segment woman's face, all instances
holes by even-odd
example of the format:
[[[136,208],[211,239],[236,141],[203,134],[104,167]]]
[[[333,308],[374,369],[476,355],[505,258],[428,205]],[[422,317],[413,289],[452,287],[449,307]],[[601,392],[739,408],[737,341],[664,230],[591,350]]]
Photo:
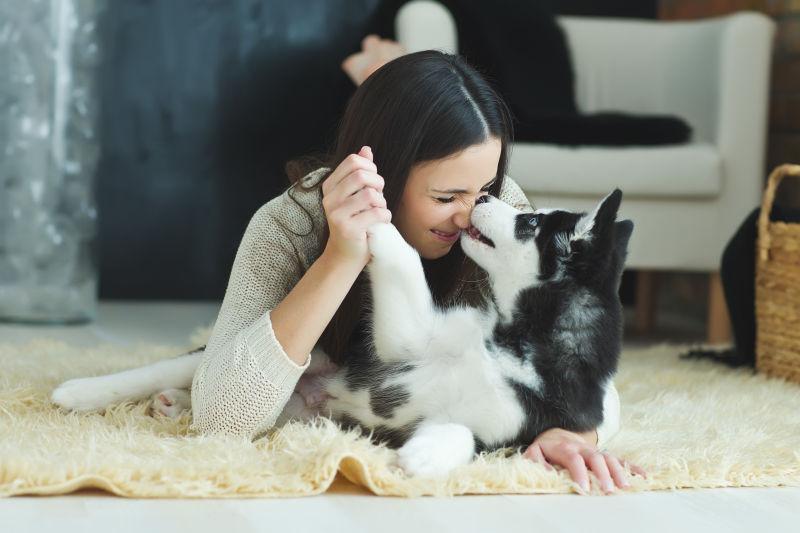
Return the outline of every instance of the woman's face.
[[[392,214],[392,221],[406,241],[414,247],[424,259],[436,259],[446,255],[459,238],[460,232],[469,226],[470,213],[478,197],[486,194],[496,177],[501,151],[501,140],[491,137],[486,143],[471,146],[453,156],[444,159],[420,163],[412,167],[398,207]]]

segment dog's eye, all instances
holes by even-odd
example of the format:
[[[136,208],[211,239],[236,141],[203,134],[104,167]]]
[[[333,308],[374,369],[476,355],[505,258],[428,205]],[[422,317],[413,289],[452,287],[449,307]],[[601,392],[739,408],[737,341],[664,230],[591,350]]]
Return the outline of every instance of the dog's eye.
[[[539,215],[533,215],[528,219],[528,223],[530,227],[534,228],[538,227],[539,223]]]

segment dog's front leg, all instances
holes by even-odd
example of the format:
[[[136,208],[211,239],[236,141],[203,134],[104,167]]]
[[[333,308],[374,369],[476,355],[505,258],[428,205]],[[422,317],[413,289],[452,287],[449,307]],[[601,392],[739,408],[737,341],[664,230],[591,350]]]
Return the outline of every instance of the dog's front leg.
[[[419,255],[415,249],[406,242],[394,225],[386,223],[372,225],[367,231],[371,258],[368,268],[371,286],[373,313],[373,338],[378,356],[385,360],[398,360],[424,356],[437,316],[430,291],[427,284]]]
[[[472,431],[464,425],[453,423],[445,423],[423,422],[416,430],[413,435],[397,452],[397,465],[405,471],[409,476],[430,477],[440,477],[448,475],[454,468],[471,463],[475,452],[475,443]]]

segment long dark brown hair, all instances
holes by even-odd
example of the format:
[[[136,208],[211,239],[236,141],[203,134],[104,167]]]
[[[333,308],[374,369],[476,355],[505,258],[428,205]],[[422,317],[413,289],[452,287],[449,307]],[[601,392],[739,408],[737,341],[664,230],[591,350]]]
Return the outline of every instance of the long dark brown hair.
[[[513,135],[510,111],[502,99],[476,69],[459,56],[430,50],[403,55],[385,64],[369,76],[352,95],[340,122],[334,148],[331,152],[292,160],[285,165],[290,182],[289,195],[295,186],[305,190],[318,189],[322,200],[321,179],[309,188],[299,181],[310,172],[324,166],[333,170],[350,154],[366,145],[371,146],[378,172],[385,180],[383,194],[391,213],[397,209],[412,167],[416,164],[453,156],[471,146],[485,143],[492,137],[499,139],[502,145],[495,181],[488,193],[499,196],[507,169],[508,153]],[[421,261],[436,304],[445,307],[458,303],[477,306],[486,304],[486,274],[465,255],[457,241],[443,258]],[[335,363],[342,365],[347,360],[349,346],[354,337],[369,305],[366,269],[357,279],[321,336],[322,347]],[[327,242],[329,230],[325,224],[323,241]]]

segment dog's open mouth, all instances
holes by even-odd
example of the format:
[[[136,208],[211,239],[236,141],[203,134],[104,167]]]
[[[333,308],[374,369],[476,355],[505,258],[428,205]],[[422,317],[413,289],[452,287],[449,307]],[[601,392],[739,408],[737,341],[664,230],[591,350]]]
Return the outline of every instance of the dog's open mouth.
[[[494,242],[490,239],[482,234],[475,226],[472,225],[471,224],[467,230],[467,233],[469,237],[479,241],[493,248],[495,247]]]

